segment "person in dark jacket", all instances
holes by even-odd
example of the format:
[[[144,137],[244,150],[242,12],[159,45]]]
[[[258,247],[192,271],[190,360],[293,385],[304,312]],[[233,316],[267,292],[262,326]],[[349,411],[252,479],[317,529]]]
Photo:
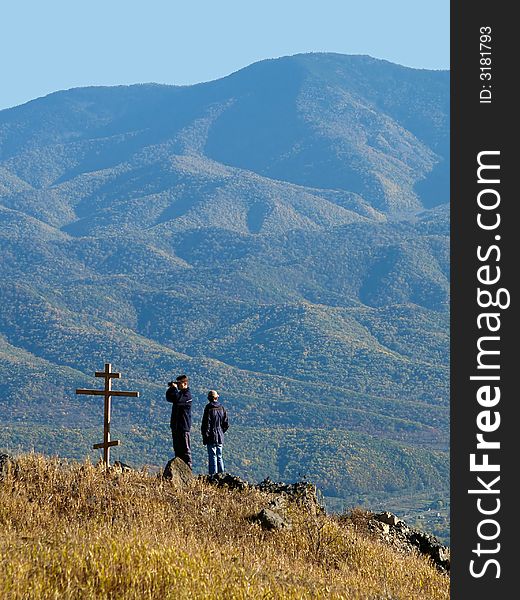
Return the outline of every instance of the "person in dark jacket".
[[[172,408],[170,424],[173,442],[174,456],[182,459],[191,469],[192,465],[190,434],[192,422],[192,416],[191,412],[192,404],[192,396],[189,386],[189,381],[187,375],[179,375],[175,381],[169,382],[166,394],[166,400],[172,404]]]
[[[229,426],[227,413],[223,405],[218,402],[219,394],[214,390],[210,390],[208,394],[208,403],[205,408],[202,421],[201,430],[204,445],[207,445],[208,457],[208,470],[210,475],[224,472],[223,453],[223,449],[224,433],[228,430]]]

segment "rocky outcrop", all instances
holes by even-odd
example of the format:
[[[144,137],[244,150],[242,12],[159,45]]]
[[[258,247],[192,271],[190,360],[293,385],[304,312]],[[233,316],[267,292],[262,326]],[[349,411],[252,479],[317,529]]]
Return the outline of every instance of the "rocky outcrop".
[[[324,508],[318,499],[316,486],[303,481],[290,484],[282,482],[274,482],[268,478],[259,483],[252,484],[236,476],[225,473],[220,474],[198,476],[203,480],[210,484],[237,490],[242,490],[246,488],[255,489],[271,496],[266,505],[260,512],[250,517],[250,521],[259,524],[264,530],[273,531],[292,528],[292,524],[285,514],[288,503],[294,503],[304,506],[311,514],[324,513]]]
[[[449,572],[450,568],[450,549],[439,542],[435,536],[410,527],[401,519],[389,512],[384,512],[372,515],[368,523],[369,529],[378,535],[382,541],[388,543],[398,550],[406,552],[416,551],[424,555],[429,556],[439,570],[445,572]]]
[[[213,475],[203,475],[198,477],[209,483],[221,487],[227,487],[230,489],[244,489],[247,487],[291,501],[313,505],[320,511],[324,511],[323,505],[319,500],[316,486],[310,483],[303,481],[290,484],[282,482],[274,482],[268,478],[259,483],[249,483],[239,477],[225,473]]]
[[[219,473],[212,475],[200,475],[198,478],[210,484],[215,485],[218,487],[226,487],[230,489],[234,489],[243,490],[251,485],[246,481],[237,476],[232,475],[228,473]]]
[[[166,465],[163,472],[163,478],[172,482],[176,487],[183,488],[189,486],[194,479],[194,476],[189,466],[184,461],[177,457],[170,460]]]
[[[308,482],[302,481],[289,484],[282,482],[272,482],[268,477],[261,482],[255,485],[255,488],[261,491],[273,494],[285,496],[293,500],[306,500],[314,502],[317,505],[321,505],[318,499],[317,490],[316,486]]]

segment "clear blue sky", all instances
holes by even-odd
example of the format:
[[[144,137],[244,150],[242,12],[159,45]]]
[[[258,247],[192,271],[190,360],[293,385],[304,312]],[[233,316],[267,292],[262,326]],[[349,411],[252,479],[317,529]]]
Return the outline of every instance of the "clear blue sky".
[[[314,51],[328,51],[349,54],[366,54],[416,68],[449,69],[449,0],[90,0],[6,0],[0,4],[1,33],[0,38],[0,109],[13,106],[57,90],[90,85],[108,85],[153,82],[183,85],[219,78],[261,59]]]

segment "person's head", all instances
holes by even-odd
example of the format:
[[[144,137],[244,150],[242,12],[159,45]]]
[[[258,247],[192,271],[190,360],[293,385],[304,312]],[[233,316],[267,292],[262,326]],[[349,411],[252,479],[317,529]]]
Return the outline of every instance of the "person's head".
[[[180,389],[186,389],[189,385],[189,381],[187,376],[183,374],[184,375],[179,375],[176,379],[177,387]]]
[[[214,402],[218,401],[219,395],[216,390],[210,390],[207,397],[209,402]]]

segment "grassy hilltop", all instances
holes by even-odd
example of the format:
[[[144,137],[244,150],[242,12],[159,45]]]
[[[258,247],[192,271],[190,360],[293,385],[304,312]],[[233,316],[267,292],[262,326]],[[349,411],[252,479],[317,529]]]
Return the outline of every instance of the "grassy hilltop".
[[[361,513],[331,517],[312,509],[311,505],[288,504],[286,511],[293,528],[267,532],[249,519],[268,503],[269,495],[253,489],[233,490],[218,488],[198,479],[182,490],[164,479],[143,472],[108,472],[89,463],[66,462],[31,454],[22,456],[5,468],[0,478],[0,595],[3,599],[142,598],[262,598],[427,599],[449,599],[449,579],[423,557],[398,553],[378,540],[364,527]]]

